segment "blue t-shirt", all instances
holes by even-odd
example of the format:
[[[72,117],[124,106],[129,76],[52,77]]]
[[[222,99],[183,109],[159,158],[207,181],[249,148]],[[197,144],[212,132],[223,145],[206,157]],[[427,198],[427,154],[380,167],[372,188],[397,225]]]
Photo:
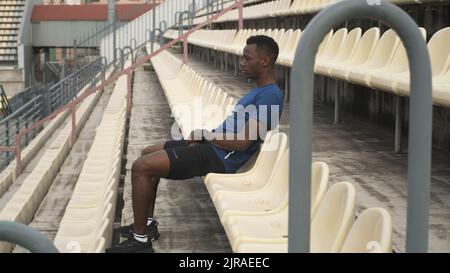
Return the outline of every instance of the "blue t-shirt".
[[[237,134],[243,129],[249,119],[255,119],[265,126],[265,128],[260,128],[260,132],[266,132],[275,128],[278,124],[281,116],[284,98],[283,94],[280,90],[277,84],[269,84],[264,86],[253,89],[238,101],[234,110],[219,127],[213,130],[213,132],[220,132],[232,134]],[[244,151],[226,151],[212,144],[212,146],[222,162],[227,173],[234,173],[250,159],[253,154],[257,151],[262,141],[259,137]]]

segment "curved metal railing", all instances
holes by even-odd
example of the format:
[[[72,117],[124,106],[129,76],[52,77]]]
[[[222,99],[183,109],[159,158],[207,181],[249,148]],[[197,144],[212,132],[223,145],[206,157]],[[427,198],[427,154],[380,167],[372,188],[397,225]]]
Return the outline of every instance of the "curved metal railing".
[[[289,252],[309,252],[310,237],[311,173],[312,139],[313,82],[315,58],[319,45],[327,33],[333,28],[350,19],[357,18],[365,18],[378,19],[389,25],[400,37],[407,51],[409,62],[411,84],[409,132],[407,220],[407,237],[406,248],[407,252],[426,252],[428,248],[428,218],[431,158],[432,93],[431,74],[431,67],[427,48],[425,42],[412,18],[396,5],[380,0],[375,1],[357,0],[348,0],[339,2],[324,9],[310,21],[304,32],[296,53],[291,75],[290,139],[289,204],[289,239],[288,248]]]

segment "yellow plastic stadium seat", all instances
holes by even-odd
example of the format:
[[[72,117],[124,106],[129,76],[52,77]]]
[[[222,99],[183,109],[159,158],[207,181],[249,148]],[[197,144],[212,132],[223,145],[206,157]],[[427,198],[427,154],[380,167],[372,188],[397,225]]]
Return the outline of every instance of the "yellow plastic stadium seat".
[[[229,216],[234,215],[252,215],[276,213],[286,207],[288,203],[288,167],[289,149],[287,149],[279,161],[276,163],[268,181],[262,188],[252,191],[237,191],[233,192],[227,191],[220,191],[216,192],[213,201],[222,223],[225,224]],[[326,181],[328,181],[328,167],[325,163],[319,162],[315,162],[312,166],[312,210],[314,211],[318,197],[324,188],[326,189]]]
[[[375,27],[366,31],[361,38],[358,43],[355,49],[354,53],[350,58],[338,63],[325,64],[328,68],[328,72],[330,76],[335,78],[340,79],[346,80],[346,75],[349,70],[353,67],[358,66],[366,62],[371,56],[377,43],[379,38],[380,32],[379,28]]]
[[[333,185],[325,194],[320,202],[316,212],[312,217],[311,228],[311,252],[338,252],[354,220],[354,214],[356,199],[356,195],[355,190],[352,184],[347,182],[341,182]],[[288,211],[286,207],[283,212],[278,214],[278,218],[260,217],[260,221],[255,224],[256,216],[231,216],[225,228],[233,250],[237,252],[251,251],[258,252],[287,252],[288,222]],[[230,239],[230,234],[244,234],[248,236],[240,235]]]
[[[450,107],[450,69],[448,69],[447,73],[444,74],[433,78],[433,102],[443,106]]]
[[[334,30],[332,29],[324,38],[323,40],[319,46],[316,56],[318,56],[322,55],[323,51],[327,48],[327,46],[330,41],[332,36],[333,36]]]
[[[370,76],[366,82],[370,87],[392,92],[395,76],[398,73],[403,73],[409,70],[408,64],[408,60],[406,50],[401,42],[394,56],[392,62],[385,66],[381,68],[370,71]],[[419,28],[424,39],[426,39],[426,30],[423,28]]]
[[[286,149],[287,141],[287,136],[283,133],[276,133],[268,132],[265,140],[261,147],[259,154],[252,168],[247,172],[236,174],[221,174],[211,173],[206,176],[205,181],[206,186],[210,195],[213,200],[215,199],[215,194],[220,191],[224,192],[227,191],[251,191],[259,189],[265,185],[272,171],[273,167],[280,159]]]
[[[369,252],[372,253],[392,253],[392,223],[390,214],[384,208],[369,208],[362,212],[352,226],[344,242],[340,252],[365,253]]]
[[[315,71],[315,73],[317,68],[318,63],[322,63],[332,59],[336,56],[339,50],[342,46],[343,45],[347,35],[347,30],[346,28],[342,28],[337,31],[334,34],[331,38],[326,47],[321,53],[316,56],[316,60]]]
[[[432,36],[427,45],[429,53],[433,78],[443,74],[446,72],[450,64],[450,27],[446,27],[438,31]],[[399,94],[405,96],[409,96],[410,90],[409,72],[404,72],[396,77],[395,82],[393,86],[395,91]]]
[[[361,28],[355,28],[349,32],[341,46],[335,56],[332,58],[324,60],[316,60],[315,69],[316,73],[318,73],[322,75],[329,76],[329,70],[327,65],[335,63],[339,63],[345,61],[351,56],[352,56],[359,41],[361,37],[362,33]]]
[[[301,31],[300,29],[296,29],[292,34],[289,39],[285,48],[284,47],[284,51],[280,51],[280,53],[277,60],[277,63],[282,65],[285,66],[292,67],[293,62],[297,48],[301,35]]]
[[[355,216],[356,198],[356,191],[353,185],[348,182],[339,182],[330,187],[320,204],[312,221],[311,226],[311,252],[338,252],[341,248],[344,241],[354,221]]]
[[[400,43],[400,39],[393,29],[388,29],[382,36],[377,44],[371,57],[367,61],[362,64],[358,66],[352,67],[346,75],[346,79],[351,82],[357,84],[364,85],[368,85],[369,76],[371,71],[375,69],[380,69],[384,67],[389,64],[392,60],[395,53]]]
[[[224,228],[234,251],[237,251],[242,243],[251,242],[259,242],[269,240],[278,240],[284,243],[284,238],[286,238],[288,229],[287,225],[288,221],[288,206],[287,203],[281,209],[265,212],[267,211],[258,212],[250,214],[234,214],[229,216],[228,221],[224,224]],[[329,173],[327,165],[322,162],[313,163],[312,175],[311,204],[311,217],[314,217],[316,210],[320,203],[324,195],[327,190]]]

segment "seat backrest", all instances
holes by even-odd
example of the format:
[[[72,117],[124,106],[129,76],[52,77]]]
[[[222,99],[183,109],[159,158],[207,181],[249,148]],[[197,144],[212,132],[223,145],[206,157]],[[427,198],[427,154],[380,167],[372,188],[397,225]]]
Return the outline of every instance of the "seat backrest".
[[[327,46],[333,34],[333,28],[324,38],[320,45],[319,46],[316,56],[320,56]]]
[[[331,38],[326,47],[323,51],[321,55],[317,56],[318,58],[325,59],[325,60],[333,58],[335,56],[342,45],[346,37],[348,32],[346,28],[342,28],[338,30],[337,30]]]
[[[311,217],[313,218],[318,206],[322,199],[328,188],[329,176],[329,170],[328,165],[324,162],[314,162],[312,165],[311,180],[312,178],[311,185]]]
[[[391,63],[388,65],[391,67],[396,67],[398,72],[399,71],[403,71],[408,70],[408,62],[407,53],[405,48],[402,42],[400,40],[400,43],[395,53]],[[421,33],[424,39],[426,39],[426,30],[420,26],[419,30]]]
[[[432,36],[427,45],[430,57],[431,64],[432,68],[432,75],[435,76],[445,72],[449,65],[450,59],[450,27],[446,27],[438,31]]]
[[[299,43],[300,38],[302,33],[300,29],[296,29],[293,33],[290,40],[289,45],[290,43],[289,48],[287,52],[288,53],[291,55],[295,54],[296,51]]]
[[[283,205],[283,203],[287,203],[288,192],[289,178],[289,147],[283,151],[283,152],[280,158],[272,168],[273,170],[266,184],[264,185],[263,190],[270,193],[271,197],[271,205],[278,207]]]
[[[359,41],[355,49],[355,51],[353,55],[349,61],[352,64],[361,64],[363,63],[370,58],[376,45],[378,42],[380,35],[380,31],[378,27],[373,27],[365,32]]]
[[[356,47],[358,43],[361,38],[362,32],[361,28],[358,27],[351,30],[346,37],[342,45],[339,50],[336,54],[336,56],[333,60],[338,62],[346,60],[350,58],[354,53]]]
[[[338,252],[341,248],[344,241],[354,221],[356,200],[356,192],[354,186],[348,182],[340,182],[331,186],[321,201],[313,218],[312,217],[311,230],[311,252]]]
[[[344,242],[340,252],[365,253],[363,252],[380,253],[392,253],[392,222],[390,214],[384,208],[369,208],[362,212],[352,226]]]
[[[390,29],[383,33],[383,34],[376,46],[372,55],[367,63],[374,67],[380,67],[384,66],[389,63],[392,59],[395,52],[400,42],[399,37],[393,29]]]
[[[289,47],[289,43],[294,30],[290,29],[286,31],[285,31],[283,35],[280,39],[280,46],[279,51],[280,53],[284,53],[286,52],[288,47]]]
[[[253,174],[256,178],[255,177],[255,182],[262,185],[270,178],[271,174],[274,169],[277,162],[278,162],[285,151],[287,144],[287,137],[286,133],[269,131],[266,135],[265,141],[261,145],[258,155],[252,167],[246,167],[249,169],[248,172]]]

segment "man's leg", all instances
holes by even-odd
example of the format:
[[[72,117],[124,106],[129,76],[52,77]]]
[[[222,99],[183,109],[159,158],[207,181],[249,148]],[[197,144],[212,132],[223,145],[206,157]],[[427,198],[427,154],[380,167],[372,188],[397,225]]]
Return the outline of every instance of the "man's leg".
[[[154,211],[156,198],[157,193],[157,189],[160,181],[160,177],[154,177],[152,178],[151,178],[153,183],[151,183],[153,187],[152,190],[154,193],[153,197],[150,202],[150,205],[148,209],[148,215],[146,215],[150,218],[153,218]],[[164,150],[164,148],[165,142],[162,143],[153,145],[147,147],[142,150],[141,155],[142,156],[153,153],[159,151]]]
[[[170,168],[170,163],[169,158],[165,150],[160,150],[141,157],[134,162],[132,168],[132,199],[134,219],[134,232],[138,234],[146,234],[146,225],[147,217],[152,217],[156,198],[157,187],[159,180],[154,178],[164,177],[168,175]]]

